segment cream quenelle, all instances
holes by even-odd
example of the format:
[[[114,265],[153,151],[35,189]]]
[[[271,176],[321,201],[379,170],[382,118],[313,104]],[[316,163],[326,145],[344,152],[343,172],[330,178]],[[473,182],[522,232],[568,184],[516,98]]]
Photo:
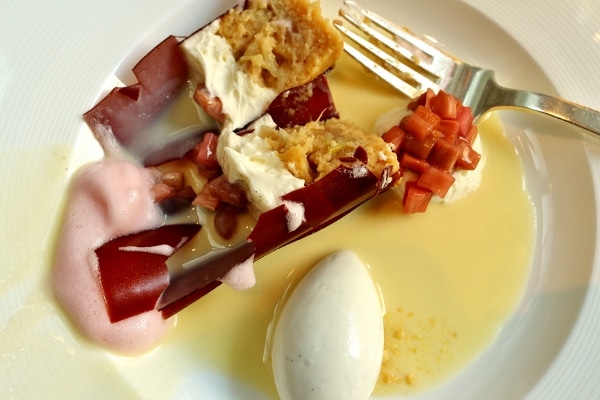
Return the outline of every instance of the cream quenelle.
[[[51,281],[55,296],[68,313],[80,332],[93,341],[123,353],[137,353],[149,350],[159,341],[172,324],[170,320],[164,320],[160,312],[154,310],[114,323],[110,322],[98,277],[98,260],[94,249],[115,238],[140,231],[156,228],[163,223],[164,217],[151,194],[151,189],[155,182],[150,171],[132,162],[112,158],[106,158],[82,168],[72,180],[63,225],[59,233],[55,264],[52,272]]]
[[[239,135],[230,130],[223,130],[220,136],[217,152],[217,156],[225,174],[231,182],[238,182],[242,184],[250,201],[251,210],[256,217],[261,213],[274,208],[282,203],[281,196],[305,185],[304,180],[295,177],[286,167],[276,152],[261,134],[263,129],[275,129],[275,124],[269,115],[265,115],[251,125],[252,132],[244,135]]]
[[[277,390],[282,400],[327,400],[337,398],[348,400],[363,400],[369,398],[377,380],[382,360],[384,338],[382,305],[379,294],[366,266],[356,254],[347,249],[330,255],[318,263],[298,284],[286,302],[276,324],[272,347],[272,367]]]
[[[210,96],[219,99],[223,116],[222,124],[230,129],[240,128],[264,114],[267,106],[275,99],[278,94],[274,89],[261,85],[250,79],[235,59],[232,48],[224,37],[217,34],[221,21],[218,19],[186,39],[181,46],[191,71],[190,89],[194,92],[199,84],[204,86]],[[202,119],[206,115],[204,110],[200,106],[199,114]]]

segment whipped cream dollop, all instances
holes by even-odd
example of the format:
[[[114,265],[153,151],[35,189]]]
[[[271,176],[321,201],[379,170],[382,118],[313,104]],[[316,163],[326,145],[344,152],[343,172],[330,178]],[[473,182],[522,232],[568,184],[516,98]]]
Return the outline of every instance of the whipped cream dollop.
[[[231,131],[241,128],[263,115],[269,105],[279,94],[274,90],[256,83],[242,69],[236,62],[232,49],[225,38],[217,34],[221,21],[217,19],[182,42],[182,49],[190,70],[191,78],[190,90],[194,91],[199,83],[204,83],[211,96],[219,98],[222,105],[222,112],[225,116],[222,129]],[[203,119],[205,114],[202,110],[199,114]]]
[[[243,135],[239,135],[234,132],[223,130],[220,136],[217,149],[217,156],[224,173],[230,182],[239,183],[243,186],[250,202],[251,212],[256,216],[278,206],[283,203],[281,196],[306,185],[304,180],[297,178],[287,169],[277,153],[261,134],[263,129],[275,129],[275,124],[268,114],[255,121],[250,127],[253,131]]]

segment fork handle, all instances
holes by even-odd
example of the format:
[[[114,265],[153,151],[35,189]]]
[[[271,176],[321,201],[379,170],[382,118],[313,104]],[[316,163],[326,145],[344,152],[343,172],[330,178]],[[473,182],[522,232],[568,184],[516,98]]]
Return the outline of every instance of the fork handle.
[[[557,118],[561,120],[575,125],[598,135],[600,135],[600,112],[579,104],[552,96],[535,92],[508,88],[496,85],[495,90],[495,95],[488,98],[491,103],[487,107],[514,107],[523,108],[535,111]]]

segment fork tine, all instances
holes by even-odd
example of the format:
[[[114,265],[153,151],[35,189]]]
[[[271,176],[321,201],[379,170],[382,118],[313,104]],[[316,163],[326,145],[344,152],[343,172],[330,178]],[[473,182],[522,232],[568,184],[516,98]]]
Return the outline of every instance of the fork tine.
[[[433,44],[416,36],[407,29],[399,26],[389,21],[373,12],[362,7],[352,0],[344,0],[344,7],[339,11],[341,16],[364,33],[368,42],[373,42],[374,46],[364,45],[365,41],[356,42],[374,56],[382,59],[382,66],[387,69],[394,69],[400,71],[400,80],[410,80],[409,84],[420,89],[419,93],[429,88],[436,91],[447,86],[457,69],[461,68],[462,62],[451,55],[438,48]],[[357,60],[383,78],[384,73],[379,73],[369,63]],[[348,35],[349,30],[341,30],[339,21],[336,26],[353,41],[358,35]],[[346,49],[351,45],[346,45],[345,50],[354,57],[355,51]],[[392,83],[392,85],[398,88],[398,84]],[[406,90],[399,89],[408,95]],[[401,64],[405,65],[410,68],[405,68]],[[383,49],[377,49],[378,45]],[[381,51],[385,51],[386,55]]]
[[[434,46],[411,33],[408,29],[399,26],[377,14],[361,6],[354,1],[350,0],[344,0],[344,7],[339,14],[359,29],[407,59],[420,68],[437,77],[457,61],[451,56],[445,53]],[[385,31],[392,35],[392,39],[382,34],[368,25],[370,21]]]
[[[364,49],[372,54],[379,59],[387,63],[393,68],[397,69],[401,75],[397,76],[381,65],[380,61],[374,61],[359,50],[344,42],[344,49],[347,53],[372,72],[401,92],[412,98],[417,96],[421,93],[423,85],[431,85],[432,83],[404,64],[395,59],[360,36],[344,27],[338,20],[335,24],[337,29]],[[416,81],[419,85],[414,86],[401,78],[400,76]]]

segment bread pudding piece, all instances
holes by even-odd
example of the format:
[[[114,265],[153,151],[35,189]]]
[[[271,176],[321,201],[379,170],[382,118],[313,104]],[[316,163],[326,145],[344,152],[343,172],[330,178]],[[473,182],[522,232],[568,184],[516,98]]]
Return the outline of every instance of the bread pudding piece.
[[[304,125],[287,128],[277,128],[267,115],[251,125],[252,131],[243,135],[239,135],[231,131],[223,131],[220,136],[217,151],[218,160],[228,181],[241,186],[246,193],[251,211],[257,216],[282,204],[282,196],[317,181],[341,165],[359,161],[357,173],[371,173],[378,178],[384,176],[384,169],[389,176],[399,171],[398,160],[390,145],[377,135],[367,133],[351,122],[334,118],[323,121],[313,121]]]
[[[364,132],[361,128],[348,120],[330,119],[326,121],[311,122],[306,125],[283,129],[262,128],[261,134],[276,152],[288,170],[296,177],[304,180],[305,184],[309,184],[337,168],[344,162],[352,158],[359,158],[364,160],[369,171],[376,176],[381,176],[385,168],[392,168],[391,172],[396,173],[399,168],[397,159],[390,146],[378,136]],[[361,149],[362,155],[357,155],[357,149]]]
[[[310,82],[332,66],[341,54],[343,45],[342,37],[321,14],[319,3],[306,0],[248,0],[244,7],[234,7],[221,17],[189,37],[182,44],[183,53],[190,70],[191,79],[190,86],[194,99],[203,111],[231,130],[239,129],[264,114],[269,104],[283,91]]]

